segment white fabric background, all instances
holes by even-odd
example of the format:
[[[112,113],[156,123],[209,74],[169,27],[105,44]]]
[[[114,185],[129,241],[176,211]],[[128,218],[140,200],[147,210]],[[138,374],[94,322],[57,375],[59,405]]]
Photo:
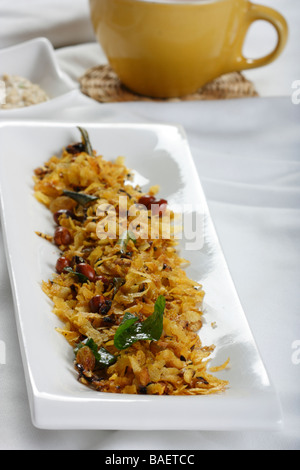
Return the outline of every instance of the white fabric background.
[[[80,114],[80,120],[103,122],[129,121],[134,122],[168,122],[181,123],[185,128],[222,246],[251,328],[270,376],[279,394],[284,416],[284,426],[281,432],[179,432],[61,431],[41,431],[32,427],[15,323],[1,232],[0,240],[0,340],[6,342],[6,365],[0,365],[0,449],[169,449],[256,449],[295,450],[300,448],[300,366],[292,362],[293,342],[300,339],[299,295],[300,263],[299,243],[300,235],[300,107],[291,102],[291,83],[300,77],[298,44],[299,34],[300,4],[295,0],[267,0],[261,3],[272,5],[282,11],[289,20],[291,31],[289,46],[275,64],[248,73],[263,96],[256,99],[219,102],[155,104],[135,103],[100,105],[83,98],[70,109],[64,109],[47,116],[48,119],[72,120]],[[18,43],[31,37],[46,36],[57,46],[56,56],[61,66],[75,80],[90,66],[106,61],[100,47],[94,43],[88,16],[87,2],[82,0],[42,0],[43,8],[37,10],[37,1],[14,1],[0,0],[0,48]],[[274,38],[269,30],[257,25],[258,39],[247,46],[256,54],[261,52],[260,44],[270,47]]]
[[[40,36],[47,37],[55,47],[60,47],[74,45],[94,41],[94,37],[89,18],[88,5],[88,0],[4,0],[0,0],[0,48],[8,47],[15,44]]]

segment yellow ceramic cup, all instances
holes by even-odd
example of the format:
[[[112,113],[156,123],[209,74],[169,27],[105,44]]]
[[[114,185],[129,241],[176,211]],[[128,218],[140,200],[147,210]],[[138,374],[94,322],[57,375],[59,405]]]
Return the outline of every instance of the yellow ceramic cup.
[[[288,35],[287,23],[281,14],[271,8],[251,3],[247,0],[90,0],[91,17],[96,36],[104,51],[110,64],[124,84],[134,92],[151,97],[163,98],[178,97],[194,92],[208,82],[225,73],[244,70],[263,66],[275,60],[282,51],[286,43]],[[263,58],[251,59],[245,58],[242,51],[245,37],[250,25],[257,20],[264,20],[272,24],[277,31],[278,39],[275,49]]]

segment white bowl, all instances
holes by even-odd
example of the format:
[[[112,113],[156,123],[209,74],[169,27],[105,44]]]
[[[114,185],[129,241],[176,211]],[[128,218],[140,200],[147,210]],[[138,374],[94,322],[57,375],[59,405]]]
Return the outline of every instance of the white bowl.
[[[54,103],[57,104],[57,100],[61,100],[71,93],[77,92],[78,88],[74,82],[63,72],[59,68],[56,62],[54,50],[52,45],[46,38],[37,38],[12,47],[0,50],[0,79],[4,74],[21,76],[40,86],[47,94],[50,98],[49,101],[27,107],[21,108],[0,110],[0,120],[9,119],[19,117],[33,116],[36,112],[52,108]]]

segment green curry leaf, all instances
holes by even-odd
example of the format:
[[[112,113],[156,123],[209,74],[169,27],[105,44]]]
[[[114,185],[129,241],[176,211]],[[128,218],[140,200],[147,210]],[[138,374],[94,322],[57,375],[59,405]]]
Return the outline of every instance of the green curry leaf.
[[[78,280],[83,283],[85,283],[89,281],[88,277],[80,273],[75,271],[70,267],[66,267],[65,269],[64,267],[64,272],[72,274],[77,276]]]
[[[126,280],[123,278],[119,277],[115,277],[114,279],[113,277],[113,282],[114,288],[113,295],[115,296],[120,288],[126,283]]]
[[[99,196],[89,195],[84,193],[67,190],[63,190],[63,194],[68,197],[74,200],[79,204],[83,206],[95,201],[100,198],[97,197]]]
[[[84,146],[85,150],[86,153],[91,156],[94,156],[92,145],[91,146],[89,135],[86,129],[82,128],[83,127],[78,127],[82,137],[82,142]]]
[[[117,243],[120,245],[120,251],[122,254],[126,254],[127,246],[129,241],[131,240],[135,243],[136,243],[136,239],[135,235],[131,232],[126,230],[126,231],[123,232]]]
[[[128,312],[125,313],[124,317],[115,334],[114,339],[114,344],[117,349],[122,350],[127,348],[137,341],[144,340],[153,340],[158,341],[162,335],[163,329],[163,317],[166,303],[165,296],[159,296],[155,304],[153,314],[141,323],[136,316]]]
[[[103,347],[99,349],[97,345],[92,338],[87,338],[85,341],[78,343],[74,349],[75,356],[76,355],[78,351],[82,348],[86,346],[90,348],[92,352],[95,357],[97,366],[100,368],[108,367],[116,362],[117,358],[104,348]]]

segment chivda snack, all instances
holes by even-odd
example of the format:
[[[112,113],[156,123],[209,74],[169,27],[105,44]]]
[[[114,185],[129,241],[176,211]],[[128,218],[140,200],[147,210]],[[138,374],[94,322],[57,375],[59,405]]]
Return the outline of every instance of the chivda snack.
[[[81,142],[68,145],[59,157],[53,156],[42,167],[35,169],[34,182],[35,197],[52,212],[54,225],[52,234],[37,234],[57,246],[59,252],[52,280],[43,281],[43,290],[53,302],[53,311],[62,322],[58,329],[74,350],[74,364],[81,383],[99,392],[166,395],[202,395],[226,391],[228,383],[209,373],[208,365],[214,346],[203,346],[198,333],[202,325],[202,306],[204,293],[200,284],[188,278],[183,268],[184,260],[179,257],[175,237],[161,237],[165,219],[172,222],[174,215],[169,209],[167,200],[156,198],[156,186],[146,193],[131,183],[131,173],[120,156],[115,162],[107,161],[92,148],[87,130],[80,128]],[[156,227],[156,236],[146,235],[150,225]],[[137,217],[135,207],[144,208],[143,217]]]

